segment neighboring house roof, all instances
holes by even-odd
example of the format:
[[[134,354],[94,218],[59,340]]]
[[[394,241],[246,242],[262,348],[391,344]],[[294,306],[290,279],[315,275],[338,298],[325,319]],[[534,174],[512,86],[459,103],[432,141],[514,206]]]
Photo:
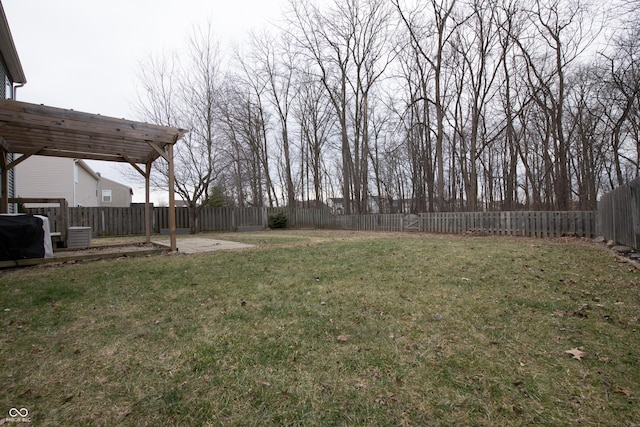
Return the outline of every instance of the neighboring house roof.
[[[23,84],[27,82],[11,33],[9,27],[4,10],[0,1],[0,53],[5,63],[12,82]]]
[[[77,165],[81,167],[88,173],[97,181],[101,180],[101,176],[94,171],[86,162],[81,159],[76,159],[75,161]]]
[[[98,173],[99,178],[100,182],[103,187],[106,185],[113,185],[129,189],[130,194],[133,195],[133,189],[129,186],[125,184],[106,178],[102,176]]]

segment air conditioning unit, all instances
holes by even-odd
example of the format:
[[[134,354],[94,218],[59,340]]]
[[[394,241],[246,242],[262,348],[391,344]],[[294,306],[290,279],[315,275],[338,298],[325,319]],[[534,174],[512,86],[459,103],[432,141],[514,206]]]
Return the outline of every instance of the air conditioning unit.
[[[68,237],[67,248],[86,248],[91,246],[91,239],[92,231],[91,227],[74,227],[68,227]]]

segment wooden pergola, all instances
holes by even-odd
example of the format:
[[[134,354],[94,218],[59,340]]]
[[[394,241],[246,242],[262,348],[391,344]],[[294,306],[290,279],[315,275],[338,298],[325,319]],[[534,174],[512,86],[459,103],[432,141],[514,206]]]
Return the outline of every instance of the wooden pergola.
[[[145,177],[145,197],[146,237],[148,244],[151,240],[150,182],[152,163],[161,156],[169,163],[169,223],[171,251],[177,251],[174,184],[174,163],[173,156],[174,144],[188,131],[178,128],[155,125],[93,114],[10,100],[0,100],[0,165],[2,183],[0,205],[0,213],[8,211],[8,171],[31,156],[36,155],[120,162],[128,163]],[[23,155],[8,163],[8,153]]]

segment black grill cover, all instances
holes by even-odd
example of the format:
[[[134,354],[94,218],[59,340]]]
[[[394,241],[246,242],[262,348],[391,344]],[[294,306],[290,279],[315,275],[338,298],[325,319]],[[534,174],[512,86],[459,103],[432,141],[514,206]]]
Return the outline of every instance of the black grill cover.
[[[0,215],[0,261],[17,260],[31,258],[44,258],[45,253],[44,244],[44,232],[42,219],[31,215]]]

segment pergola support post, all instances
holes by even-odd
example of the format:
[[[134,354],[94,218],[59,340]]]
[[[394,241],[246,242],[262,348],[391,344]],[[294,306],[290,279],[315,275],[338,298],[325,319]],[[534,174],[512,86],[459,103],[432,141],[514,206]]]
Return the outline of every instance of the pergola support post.
[[[0,147],[0,162],[1,174],[0,178],[1,182],[1,186],[0,213],[8,213],[8,153],[4,148]]]
[[[177,252],[176,223],[175,198],[174,189],[175,184],[174,169],[174,153],[173,144],[168,144],[167,147],[168,156],[169,188],[169,218],[170,240],[171,252]]]
[[[145,222],[146,242],[147,244],[151,243],[151,220],[150,197],[150,184],[151,164],[150,162],[146,164],[145,177]]]

